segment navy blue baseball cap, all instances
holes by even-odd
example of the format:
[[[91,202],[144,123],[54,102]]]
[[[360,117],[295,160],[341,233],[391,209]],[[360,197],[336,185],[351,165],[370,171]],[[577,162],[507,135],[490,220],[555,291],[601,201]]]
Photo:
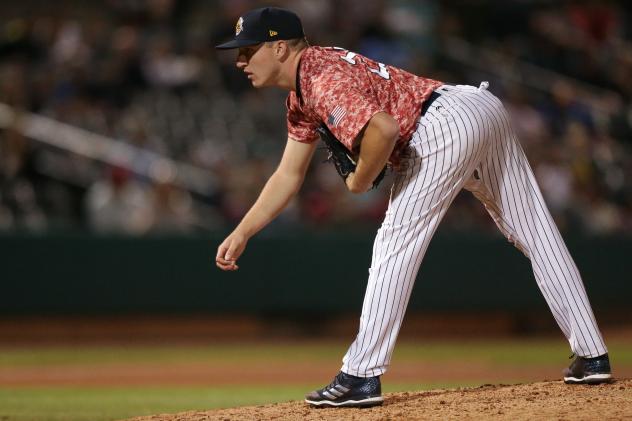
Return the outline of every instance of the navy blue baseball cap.
[[[286,9],[274,7],[266,7],[249,11],[238,19],[235,28],[235,35],[233,40],[227,42],[216,46],[217,49],[231,49],[254,45],[264,42],[300,38],[305,37],[300,19],[296,14]]]

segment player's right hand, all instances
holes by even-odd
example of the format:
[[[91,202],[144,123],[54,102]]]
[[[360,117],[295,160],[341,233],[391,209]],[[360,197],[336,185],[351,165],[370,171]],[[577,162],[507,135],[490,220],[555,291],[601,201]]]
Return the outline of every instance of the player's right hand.
[[[218,268],[227,271],[233,271],[238,269],[236,262],[243,252],[249,239],[245,236],[238,232],[233,232],[222,242],[218,248],[216,259],[216,264]]]

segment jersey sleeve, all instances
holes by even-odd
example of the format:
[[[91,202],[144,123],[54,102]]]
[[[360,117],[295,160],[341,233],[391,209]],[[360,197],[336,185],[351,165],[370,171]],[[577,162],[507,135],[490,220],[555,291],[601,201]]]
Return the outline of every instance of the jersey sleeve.
[[[303,143],[311,143],[317,139],[317,134],[316,129],[318,126],[318,121],[310,118],[302,111],[299,105],[298,99],[293,92],[287,98],[286,102],[287,112],[287,123],[288,137],[296,141]]]
[[[325,83],[315,84],[314,88],[316,99],[315,111],[319,118],[327,125],[330,130],[348,149],[352,150],[359,135],[373,116],[384,110],[373,97],[370,89],[363,90],[360,86],[353,86],[353,82],[342,78],[334,83],[330,80]]]

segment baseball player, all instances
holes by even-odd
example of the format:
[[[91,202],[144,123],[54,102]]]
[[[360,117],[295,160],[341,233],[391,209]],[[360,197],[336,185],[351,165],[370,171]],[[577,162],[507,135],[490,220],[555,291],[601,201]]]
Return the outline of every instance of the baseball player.
[[[451,85],[411,74],[344,49],[308,46],[300,20],[292,11],[268,7],[252,10],[238,19],[234,39],[216,47],[220,49],[238,49],[236,65],[256,88],[275,86],[290,91],[286,101],[288,137],[286,147],[278,167],[266,184],[257,200],[235,229],[218,247],[215,264],[222,270],[235,270],[249,239],[276,217],[300,188],[317,144],[318,133],[323,127],[344,146],[346,158],[352,157],[353,171],[340,172],[351,193],[362,193],[368,190],[386,165],[392,166],[395,175],[386,215],[375,239],[358,334],[344,357],[341,370],[329,385],[306,395],[306,403],[317,406],[371,406],[382,404],[380,376],[387,371],[416,276],[427,247],[448,207],[461,189],[468,189],[481,201],[503,234],[530,259],[537,284],[576,357],[570,367],[564,370],[564,381],[568,383],[599,383],[611,380],[607,349],[594,317],[578,270],[547,208],[532,171],[514,133],[503,105],[489,90],[486,81],[477,86]]]

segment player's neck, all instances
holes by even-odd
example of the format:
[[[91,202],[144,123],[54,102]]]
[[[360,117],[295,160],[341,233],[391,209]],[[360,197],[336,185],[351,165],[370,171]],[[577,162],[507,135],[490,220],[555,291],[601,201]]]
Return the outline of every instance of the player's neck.
[[[291,91],[296,91],[297,87],[296,87],[298,67],[300,63],[300,58],[307,48],[304,48],[299,51],[292,53],[288,58],[281,66],[281,70],[279,74],[278,84],[277,84],[280,88]]]

